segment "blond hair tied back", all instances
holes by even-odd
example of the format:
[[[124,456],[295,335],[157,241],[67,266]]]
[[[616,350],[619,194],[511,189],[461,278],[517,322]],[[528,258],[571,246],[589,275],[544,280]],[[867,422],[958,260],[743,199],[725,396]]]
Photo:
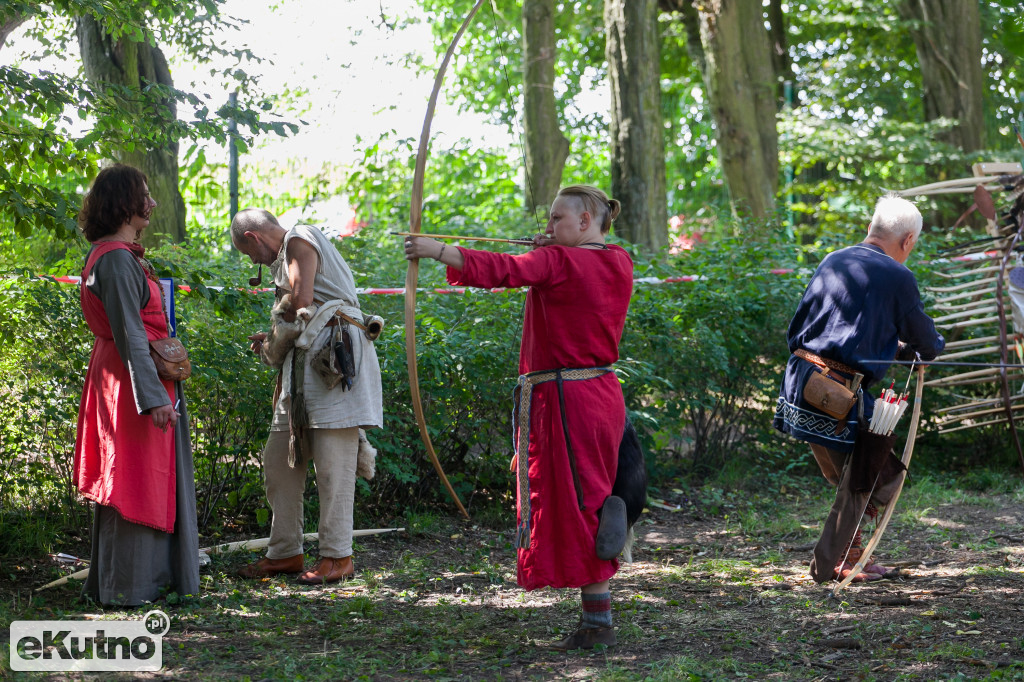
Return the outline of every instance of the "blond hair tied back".
[[[611,223],[619,214],[622,206],[618,200],[611,199],[601,190],[595,187],[587,185],[570,185],[559,190],[558,196],[570,196],[576,198],[582,205],[584,210],[591,214],[592,218],[600,224],[600,230],[602,234],[606,234],[610,231]]]

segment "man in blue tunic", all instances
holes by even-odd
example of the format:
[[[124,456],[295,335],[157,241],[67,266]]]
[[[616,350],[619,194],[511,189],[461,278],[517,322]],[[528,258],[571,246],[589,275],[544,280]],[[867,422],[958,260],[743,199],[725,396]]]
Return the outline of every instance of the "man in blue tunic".
[[[856,403],[844,418],[834,418],[806,402],[803,389],[813,373],[822,373],[856,391],[860,391],[865,419],[870,419],[874,405],[871,387],[883,378],[890,364],[865,362],[885,358],[933,360],[943,349],[945,342],[924,310],[914,275],[904,264],[916,244],[922,228],[922,215],[912,203],[892,193],[879,199],[864,242],[830,253],[819,265],[806,290],[788,329],[788,345],[793,354],[788,361],[773,423],[774,428],[808,442],[825,478],[833,485],[839,485],[845,463],[856,439],[858,411]],[[831,571],[826,569],[816,548],[817,572],[812,565],[812,574],[819,582],[843,575],[860,556],[860,531],[854,528],[827,528],[821,539],[843,537],[841,547],[847,545]],[[887,569],[870,563],[856,580],[881,578]],[[866,515],[873,519],[878,510],[869,502]]]

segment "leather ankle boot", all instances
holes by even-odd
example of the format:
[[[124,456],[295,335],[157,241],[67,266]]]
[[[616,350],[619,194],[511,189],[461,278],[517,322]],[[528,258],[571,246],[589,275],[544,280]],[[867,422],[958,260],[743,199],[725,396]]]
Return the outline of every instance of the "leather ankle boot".
[[[259,579],[271,577],[282,573],[287,574],[299,573],[304,568],[304,554],[299,554],[291,557],[276,559],[264,558],[240,569],[236,572],[240,577],[252,579]]]
[[[296,579],[299,583],[311,585],[327,584],[354,577],[354,566],[351,556],[340,558],[321,557],[314,568],[303,573]]]

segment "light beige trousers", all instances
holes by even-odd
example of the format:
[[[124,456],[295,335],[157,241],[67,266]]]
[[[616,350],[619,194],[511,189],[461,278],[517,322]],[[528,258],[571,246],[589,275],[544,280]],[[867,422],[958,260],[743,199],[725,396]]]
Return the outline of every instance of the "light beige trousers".
[[[341,559],[352,555],[353,514],[357,456],[359,444],[357,427],[341,429],[312,429],[308,430],[320,507],[319,529],[319,556]],[[267,558],[280,559],[303,553],[303,501],[308,465],[293,468],[288,465],[289,431],[271,431],[263,453],[266,493],[273,514]]]

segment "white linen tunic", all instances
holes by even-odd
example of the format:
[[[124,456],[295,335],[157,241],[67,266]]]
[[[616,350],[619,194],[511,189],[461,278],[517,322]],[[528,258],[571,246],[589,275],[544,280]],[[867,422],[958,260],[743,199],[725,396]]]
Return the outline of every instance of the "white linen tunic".
[[[328,429],[359,427],[364,429],[381,427],[383,423],[382,392],[380,369],[374,345],[360,329],[350,326],[356,376],[350,389],[342,391],[342,384],[330,390],[310,364],[316,352],[327,342],[333,331],[333,327],[324,327],[317,332],[306,354],[304,385],[305,401],[309,419],[309,428]],[[361,319],[354,280],[351,271],[338,251],[317,227],[298,225],[286,233],[280,257],[271,267],[275,285],[285,292],[290,292],[287,261],[283,256],[291,239],[298,238],[312,245],[318,255],[318,265],[314,280],[314,304],[309,308],[314,311],[323,306],[337,307],[354,319]],[[288,390],[282,390],[273,416],[272,431],[288,430]],[[291,359],[290,353],[282,371],[290,367]]]

